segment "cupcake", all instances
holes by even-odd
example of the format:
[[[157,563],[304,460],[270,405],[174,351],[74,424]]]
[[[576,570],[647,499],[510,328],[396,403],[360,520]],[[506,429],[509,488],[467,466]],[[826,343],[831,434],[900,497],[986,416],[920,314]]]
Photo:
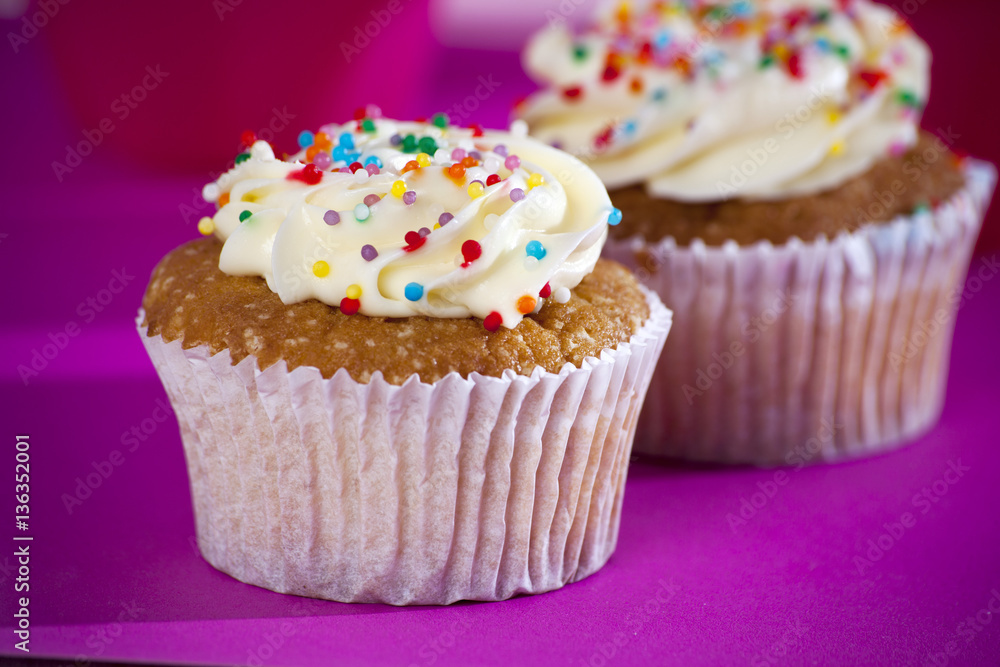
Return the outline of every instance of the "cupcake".
[[[446,604],[459,600],[495,600],[556,589],[599,570],[614,551],[630,450],[642,402],[671,320],[660,300],[620,265],[599,256],[615,211],[598,177],[575,158],[522,135],[454,128],[439,115],[430,123],[407,123],[372,117],[299,135],[300,153],[278,160],[268,143],[253,140],[231,170],[203,190],[218,212],[198,224],[205,237],[172,250],[155,269],[143,300],[137,328],[178,416],[190,477],[199,548],[209,563],[239,580],[280,592],[347,602]]]
[[[580,156],[599,174],[624,217],[603,252],[633,268],[675,313],[678,324],[661,358],[637,441],[637,452],[716,462],[796,465],[866,456],[911,440],[934,426],[942,408],[953,327],[964,276],[996,178],[993,166],[954,155],[950,128],[933,135],[918,128],[928,93],[929,49],[890,8],[863,0],[741,0],[732,2],[652,2],[632,9],[625,3],[578,35],[557,24],[533,37],[524,54],[525,69],[544,87],[517,108],[536,138]]]

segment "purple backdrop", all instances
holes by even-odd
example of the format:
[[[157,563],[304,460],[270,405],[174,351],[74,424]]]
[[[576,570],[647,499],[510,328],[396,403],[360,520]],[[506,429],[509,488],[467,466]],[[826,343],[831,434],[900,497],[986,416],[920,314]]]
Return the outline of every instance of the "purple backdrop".
[[[273,17],[259,0],[222,0],[233,12],[187,0],[174,4],[131,3],[96,11],[91,3],[61,5],[33,35],[20,20],[0,22],[9,43],[0,47],[5,155],[0,174],[6,206],[0,224],[0,270],[2,274],[0,412],[7,465],[14,466],[14,436],[31,434],[30,530],[15,529],[12,474],[6,473],[0,557],[0,655],[14,655],[17,569],[14,534],[30,536],[30,647],[34,656],[223,664],[678,664],[999,664],[1000,649],[1000,519],[995,511],[1000,452],[996,446],[998,379],[996,225],[989,227],[958,324],[948,399],[942,422],[926,437],[897,453],[864,462],[799,470],[724,469],[637,460],[630,470],[618,550],[604,571],[561,591],[499,603],[423,608],[347,605],[283,596],[242,584],[212,569],[192,548],[193,519],[176,422],[161,406],[165,397],[132,326],[150,269],[167,250],[194,236],[197,217],[209,208],[195,196],[243,129],[283,125],[279,140],[291,142],[298,129],[346,114],[360,103],[379,100],[394,116],[417,116],[448,108],[466,122],[502,125],[513,100],[530,90],[513,53],[435,47],[421,1],[400,0],[399,11],[349,66],[336,43],[391,3],[362,4],[329,35],[318,29],[317,2]],[[965,150],[998,161],[1000,142],[992,117],[998,92],[988,82],[988,34],[998,10],[987,1],[928,2],[909,16],[936,51],[936,85],[927,126],[953,125]],[[71,171],[55,173],[52,162],[66,162],[67,146],[92,139],[106,117],[115,125]],[[113,101],[145,82],[146,97],[123,119]],[[304,56],[314,85],[290,72]],[[243,49],[259,49],[248,61],[236,57]],[[37,375],[20,376],[34,361]]]

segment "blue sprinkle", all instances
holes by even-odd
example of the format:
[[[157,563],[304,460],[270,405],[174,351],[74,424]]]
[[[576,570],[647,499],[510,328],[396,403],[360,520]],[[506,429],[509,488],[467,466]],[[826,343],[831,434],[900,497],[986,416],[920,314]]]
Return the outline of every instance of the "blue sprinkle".
[[[334,161],[339,162],[345,162],[347,157],[347,153],[346,149],[341,146],[338,146],[333,148],[331,153]]]
[[[652,94],[652,99],[655,101],[660,101],[665,100],[668,94],[666,88],[657,88]]]
[[[609,215],[608,222],[609,225],[614,226],[618,225],[622,220],[622,214],[621,210],[617,208],[613,208]]]
[[[546,256],[547,252],[543,245],[538,240],[531,240],[526,246],[526,252],[528,256],[533,257],[539,260],[543,259]]]
[[[623,124],[622,131],[627,135],[634,134],[636,130],[637,126],[636,122],[634,120],[630,120]]]
[[[657,49],[661,50],[665,48],[670,43],[671,39],[670,33],[666,30],[662,30],[658,32],[655,38],[655,45]]]
[[[346,154],[345,159],[348,163],[352,163],[358,161],[361,155],[361,152],[354,152]]]
[[[745,0],[739,0],[731,5],[730,9],[735,15],[740,16],[745,16],[751,14],[751,10],[750,3]]]
[[[311,131],[305,130],[298,135],[298,145],[302,148],[307,148],[313,145],[314,141],[314,135]]]
[[[410,301],[418,301],[422,298],[424,290],[423,286],[416,282],[412,282],[407,284],[404,291],[406,298]]]
[[[381,160],[376,156],[372,155],[365,159],[363,164],[366,166],[372,164],[376,166],[380,169],[384,168]]]
[[[351,133],[345,132],[340,135],[339,140],[339,145],[349,150],[353,150],[355,147],[353,136]]]
[[[832,47],[829,41],[825,38],[820,37],[815,42],[817,47],[822,51],[828,53],[832,51]]]

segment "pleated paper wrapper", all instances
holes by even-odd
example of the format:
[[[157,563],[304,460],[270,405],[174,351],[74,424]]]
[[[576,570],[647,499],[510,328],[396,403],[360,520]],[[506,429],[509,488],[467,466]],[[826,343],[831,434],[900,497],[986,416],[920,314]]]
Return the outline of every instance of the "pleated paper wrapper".
[[[233,366],[228,349],[213,356],[206,345],[184,350],[180,342],[147,336],[139,313],[139,332],[176,411],[185,450],[201,552],[212,565],[242,581],[279,592],[349,602],[380,602],[392,604],[447,604],[459,600],[501,600],[517,594],[546,592],[590,575],[604,565],[616,546],[625,479],[638,415],[671,322],[669,311],[647,290],[652,315],[629,341],[558,373],[537,370],[530,378],[507,371],[503,377],[449,375],[432,385],[412,378],[402,386],[390,385],[377,372],[368,384],[357,383],[343,369],[327,380],[312,366],[288,371],[283,361],[261,372],[252,356]]]
[[[644,284],[656,291],[674,314],[675,325],[661,357],[640,423],[635,450],[647,454],[715,462],[795,465],[860,457],[884,451],[920,436],[935,424],[942,410],[954,324],[970,259],[997,178],[994,166],[969,159],[965,165],[966,187],[935,209],[808,243],[795,239],[778,246],[765,241],[741,248],[734,242],[711,248],[699,240],[680,248],[671,237],[653,245],[638,238],[608,241],[603,254],[635,270]]]

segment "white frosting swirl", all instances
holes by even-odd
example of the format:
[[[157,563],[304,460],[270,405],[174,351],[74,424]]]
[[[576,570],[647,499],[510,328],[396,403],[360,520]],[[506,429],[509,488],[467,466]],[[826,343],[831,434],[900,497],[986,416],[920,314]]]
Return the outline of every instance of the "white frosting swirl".
[[[593,270],[607,235],[607,224],[613,207],[598,177],[576,158],[522,135],[491,131],[475,138],[473,130],[381,120],[369,121],[368,132],[357,123],[323,127],[340,162],[324,158],[309,157],[327,169],[305,164],[305,150],[285,161],[276,159],[269,145],[258,140],[240,163],[204,190],[206,197],[223,203],[214,217],[214,232],[224,243],[219,268],[229,275],[260,275],[285,304],[312,299],[370,316],[399,317],[418,315],[447,318],[482,317],[488,326],[514,327],[525,314],[537,309],[548,294],[564,296]],[[409,134],[434,140],[433,155],[422,154],[399,141]],[[479,159],[460,176],[446,172],[464,155]],[[342,166],[357,160],[379,168],[352,173]],[[411,170],[406,164],[419,158],[428,164]],[[312,177],[313,183],[301,181],[305,168]],[[477,179],[484,187],[480,196],[475,191]]]
[[[545,89],[530,97],[518,111],[536,137],[584,158],[611,189],[644,182],[651,196],[686,201],[715,201],[728,198],[771,199],[807,195],[833,188],[868,170],[877,160],[915,145],[920,112],[929,92],[929,53],[925,45],[891,9],[865,0],[729,0],[714,2],[657,2],[640,11],[621,10],[578,37],[556,24],[533,37],[524,54],[525,68]]]

